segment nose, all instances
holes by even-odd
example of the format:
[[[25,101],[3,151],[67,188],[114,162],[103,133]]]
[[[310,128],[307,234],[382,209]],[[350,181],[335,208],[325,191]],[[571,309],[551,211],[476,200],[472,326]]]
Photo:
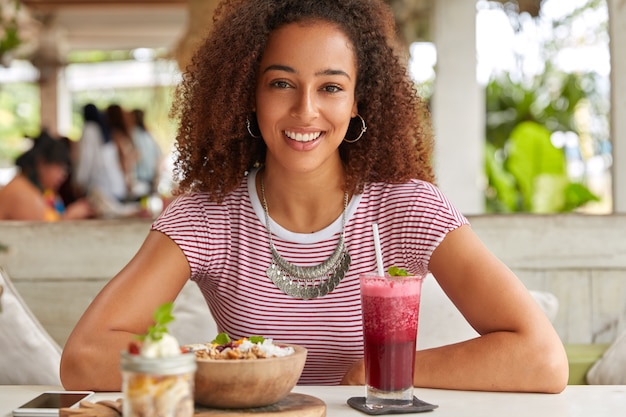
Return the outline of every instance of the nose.
[[[315,91],[311,91],[310,89],[301,89],[298,94],[292,108],[292,116],[305,121],[315,119],[318,115],[318,104],[316,98]]]

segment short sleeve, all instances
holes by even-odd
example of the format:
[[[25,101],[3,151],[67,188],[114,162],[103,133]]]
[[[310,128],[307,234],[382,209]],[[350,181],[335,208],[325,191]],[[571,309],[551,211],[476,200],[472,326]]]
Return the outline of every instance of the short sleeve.
[[[158,231],[164,234],[174,241],[184,253],[189,263],[192,279],[205,272],[207,260],[210,255],[210,225],[207,219],[206,208],[206,194],[193,194],[178,197],[170,204],[152,224],[152,230]]]

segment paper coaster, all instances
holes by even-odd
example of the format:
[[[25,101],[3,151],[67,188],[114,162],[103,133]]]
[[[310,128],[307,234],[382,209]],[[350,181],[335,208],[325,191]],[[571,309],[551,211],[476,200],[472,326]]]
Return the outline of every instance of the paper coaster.
[[[431,411],[439,407],[437,405],[431,404],[423,401],[414,396],[413,399],[413,404],[409,406],[388,406],[374,409],[370,408],[365,405],[365,397],[352,397],[348,399],[347,403],[353,408],[366,414],[371,415],[399,414],[414,413]]]

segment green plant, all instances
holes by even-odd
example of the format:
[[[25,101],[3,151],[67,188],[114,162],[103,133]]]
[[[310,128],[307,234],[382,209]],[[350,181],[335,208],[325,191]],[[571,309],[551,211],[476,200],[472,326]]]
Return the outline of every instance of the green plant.
[[[562,149],[557,149],[551,142],[551,131],[536,121],[522,121],[514,127],[506,143],[506,158],[500,162],[496,158],[493,144],[488,145],[486,169],[492,191],[491,211],[502,212],[514,212],[518,211],[540,213],[569,212],[591,201],[598,201],[598,197],[582,184],[571,181],[568,176],[565,157]]]
[[[568,175],[565,155],[562,148],[556,148],[552,142],[552,134],[557,131],[577,132],[576,109],[588,96],[581,87],[585,74],[567,74],[553,70],[536,77],[530,83],[514,82],[507,76],[491,80],[486,89],[487,120],[486,133],[487,138],[485,166],[488,183],[486,194],[487,212],[519,212],[548,213],[572,211],[598,199],[583,183],[571,180]]]
[[[17,48],[22,43],[19,35],[19,28],[17,18],[20,6],[20,2],[17,0],[2,0],[0,3],[0,57],[3,57],[7,53]]]
[[[562,51],[587,46],[596,46],[608,43],[607,20],[597,20],[606,8],[606,0],[587,0],[565,16],[549,21],[542,21],[541,13],[536,16],[537,25],[533,26],[519,14],[515,7],[503,7],[515,32],[521,34],[531,26],[538,32],[550,26],[551,34],[539,40],[538,51],[543,68],[534,75],[523,70],[524,54],[517,56],[521,67],[514,76],[506,72],[493,77],[486,87],[486,135],[485,162],[488,185],[485,195],[487,212],[522,212],[545,213],[574,211],[599,198],[586,187],[585,171],[569,176],[565,146],[552,144],[556,133],[578,140],[575,150],[583,164],[588,159],[605,152],[609,147],[608,98],[606,94],[607,78],[591,70],[565,71],[557,67]],[[579,29],[576,36],[571,36],[574,25]],[[514,2],[500,1],[511,6]],[[586,19],[590,14],[596,19]]]

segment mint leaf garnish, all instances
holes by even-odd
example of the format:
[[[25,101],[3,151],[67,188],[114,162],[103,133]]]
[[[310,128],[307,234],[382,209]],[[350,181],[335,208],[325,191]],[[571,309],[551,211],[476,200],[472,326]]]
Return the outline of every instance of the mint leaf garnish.
[[[388,274],[391,276],[409,276],[409,274],[406,269],[397,267],[396,266],[392,266],[388,268]]]
[[[231,343],[231,339],[227,333],[223,332],[217,335],[214,340],[211,341],[211,344],[215,344],[219,346],[223,346],[228,344]],[[266,339],[262,336],[251,336],[246,338],[247,339],[252,343],[256,344],[261,343]]]
[[[250,342],[257,344],[263,343],[265,339],[263,336],[250,336],[249,338]]]
[[[227,333],[221,332],[223,333],[219,333],[216,337],[211,343],[214,344],[220,345],[224,345],[228,344],[231,340]]]
[[[143,341],[149,339],[154,341],[158,341],[162,338],[164,334],[168,333],[167,324],[174,320],[174,316],[172,314],[173,306],[173,302],[167,302],[158,307],[153,316],[155,324],[149,327],[147,333],[143,335],[138,336],[139,339]]]

